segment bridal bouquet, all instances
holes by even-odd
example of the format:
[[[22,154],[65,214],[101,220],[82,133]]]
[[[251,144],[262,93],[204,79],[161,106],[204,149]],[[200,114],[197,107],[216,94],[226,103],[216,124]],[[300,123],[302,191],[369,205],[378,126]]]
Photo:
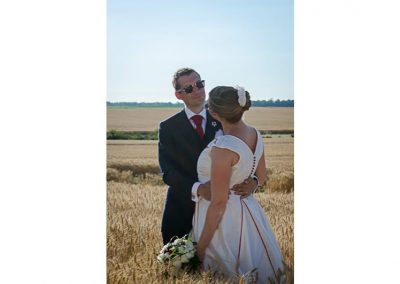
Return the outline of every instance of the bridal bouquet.
[[[196,249],[195,247],[197,243],[193,241],[191,236],[185,235],[184,237],[173,239],[162,248],[157,258],[158,261],[164,264],[172,265],[172,266],[176,273],[179,269],[183,269],[194,270],[198,268],[201,263],[199,259],[195,253]]]

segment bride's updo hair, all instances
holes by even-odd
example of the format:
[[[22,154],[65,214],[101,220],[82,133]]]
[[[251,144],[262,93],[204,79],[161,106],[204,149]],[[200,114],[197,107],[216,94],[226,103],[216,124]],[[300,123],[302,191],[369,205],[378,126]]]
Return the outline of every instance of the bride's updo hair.
[[[227,86],[217,86],[210,91],[209,96],[208,103],[208,107],[211,111],[216,113],[227,121],[231,123],[235,123],[239,121],[242,117],[243,113],[249,109],[251,105],[250,95],[247,91],[245,92],[246,98],[246,102],[243,107],[239,104],[238,97],[238,90],[235,88]]]

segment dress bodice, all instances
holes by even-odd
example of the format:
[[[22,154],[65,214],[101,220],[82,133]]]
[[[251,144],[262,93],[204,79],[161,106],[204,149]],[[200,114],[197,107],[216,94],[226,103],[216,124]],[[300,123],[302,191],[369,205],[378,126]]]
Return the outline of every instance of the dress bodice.
[[[211,179],[211,159],[210,154],[212,147],[224,148],[233,151],[239,155],[239,161],[233,167],[230,182],[230,188],[234,185],[242,182],[247,178],[255,173],[259,161],[263,152],[263,143],[261,135],[257,130],[257,144],[254,154],[246,143],[238,137],[230,135],[224,135],[214,139],[202,152],[199,157],[197,165],[198,177],[200,182],[205,183]]]

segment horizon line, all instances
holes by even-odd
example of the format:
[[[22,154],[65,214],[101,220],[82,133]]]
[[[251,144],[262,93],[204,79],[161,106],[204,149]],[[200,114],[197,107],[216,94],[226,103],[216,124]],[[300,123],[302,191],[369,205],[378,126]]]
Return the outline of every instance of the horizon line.
[[[183,102],[179,102],[163,101],[158,101],[146,102],[140,101],[142,102],[136,101],[108,101],[108,100],[105,102],[110,103],[165,103],[180,104],[184,104]],[[266,101],[266,102],[270,101],[274,101],[275,102],[279,100],[280,101],[294,101],[294,99],[276,99],[270,98],[272,99],[264,100],[251,100],[252,102],[261,101]]]

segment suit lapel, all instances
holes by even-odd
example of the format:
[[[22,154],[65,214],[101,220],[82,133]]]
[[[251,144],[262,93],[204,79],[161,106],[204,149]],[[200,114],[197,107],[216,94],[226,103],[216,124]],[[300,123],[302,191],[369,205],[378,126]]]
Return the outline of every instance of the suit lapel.
[[[205,145],[207,145],[215,138],[215,134],[221,127],[220,123],[211,116],[207,110],[206,114],[207,116],[206,127],[205,131],[205,135],[204,139]]]
[[[178,132],[181,132],[183,136],[184,136],[191,140],[198,141],[198,143],[201,143],[202,141],[194,128],[188,118],[184,110],[182,110],[180,114],[180,119],[182,122],[178,127]]]
[[[183,136],[187,137],[191,141],[196,141],[201,144],[203,148],[207,146],[215,137],[215,134],[221,127],[220,123],[216,120],[209,114],[208,109],[206,112],[206,123],[204,139],[202,140],[199,136],[189,120],[184,110],[180,111],[180,119],[181,123],[177,127],[178,132],[180,132]]]

